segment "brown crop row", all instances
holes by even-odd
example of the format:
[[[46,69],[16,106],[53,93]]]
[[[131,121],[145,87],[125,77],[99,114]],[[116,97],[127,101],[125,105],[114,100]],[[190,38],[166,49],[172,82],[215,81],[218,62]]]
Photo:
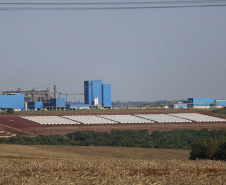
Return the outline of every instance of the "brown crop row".
[[[157,149],[141,149],[120,148],[100,147],[53,147],[47,145],[45,149],[41,146],[7,146],[5,153],[1,145],[1,155],[8,154],[11,147],[12,155],[4,156],[0,157],[1,171],[0,184],[85,184],[150,184],[205,184],[224,185],[226,181],[226,163],[222,161],[211,161],[207,160],[195,161],[190,161],[186,159],[178,159],[172,158],[162,159],[153,156]],[[158,150],[160,156],[165,155],[165,158],[167,158],[168,150]],[[147,153],[146,154],[138,157],[138,153],[143,153],[143,150]],[[26,156],[18,156],[23,154]]]

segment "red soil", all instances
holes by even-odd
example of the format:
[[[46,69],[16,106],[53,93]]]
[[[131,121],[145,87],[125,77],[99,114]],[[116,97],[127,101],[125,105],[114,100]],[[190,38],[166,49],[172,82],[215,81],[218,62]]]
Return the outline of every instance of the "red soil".
[[[43,135],[53,135],[55,134],[60,135],[64,135],[67,133],[76,131],[81,130],[91,130],[105,132],[109,132],[113,129],[141,130],[142,129],[149,130],[150,133],[157,130],[160,131],[167,131],[176,129],[180,130],[187,129],[193,129],[195,130],[206,129],[210,130],[215,129],[222,129],[220,128],[226,129],[226,122],[215,122],[199,123],[195,122],[189,123],[166,123],[132,124],[128,124],[98,125],[50,125],[41,125],[37,123],[21,118],[19,116],[31,116],[56,115],[60,116],[65,115],[83,115],[118,114],[153,114],[168,113],[195,112],[222,118],[226,119],[226,117],[221,116],[217,116],[213,114],[206,111],[181,110],[122,110],[118,111],[107,111],[106,112],[100,111],[92,112],[86,111],[88,112],[79,112],[73,111],[72,113],[68,112],[62,112],[50,113],[46,112],[39,114],[35,113],[33,114],[29,113],[13,114],[15,115],[0,114],[0,130],[4,130],[15,134],[22,135],[32,136]]]

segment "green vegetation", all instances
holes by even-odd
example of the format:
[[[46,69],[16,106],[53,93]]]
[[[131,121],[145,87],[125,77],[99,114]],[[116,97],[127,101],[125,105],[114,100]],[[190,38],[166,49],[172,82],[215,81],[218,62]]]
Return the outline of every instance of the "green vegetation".
[[[8,109],[7,110],[7,114],[13,114],[14,113],[14,109],[10,108]]]
[[[140,130],[136,131],[132,130],[113,130],[109,133],[104,132],[86,131],[78,131],[68,134],[64,136],[56,135],[52,135],[48,136],[40,135],[36,137],[20,136],[13,137],[7,138],[0,138],[0,142],[3,142],[9,144],[32,145],[61,145],[84,146],[107,146],[130,147],[158,148],[183,149],[191,149],[195,147],[199,149],[200,144],[195,144],[210,138],[218,140],[225,140],[226,136],[226,129],[214,130],[209,131],[206,129],[202,130],[186,130],[160,131],[154,131],[149,136],[148,130]],[[225,143],[221,145],[225,147]],[[207,141],[208,146],[210,141]]]
[[[152,147],[155,148],[162,148],[181,149],[191,149],[194,143],[204,140],[208,138],[215,138],[220,139],[226,137],[226,131],[225,129],[215,130],[208,131],[207,129],[204,129],[200,130],[183,130],[163,131],[155,131],[150,135],[151,139]]]
[[[149,147],[150,143],[150,138],[149,134],[147,130],[141,130],[137,131],[129,130],[113,130],[109,133],[100,132],[88,131],[79,131],[72,133],[67,134],[66,136],[70,139],[70,145],[87,146],[112,146],[133,147]]]
[[[48,136],[40,135],[36,137],[22,136],[18,135],[18,136],[6,138],[0,138],[0,142],[3,143],[3,142],[9,144],[27,145],[68,145],[68,144],[70,140],[68,138],[58,135],[52,135]]]
[[[220,160],[226,160],[226,138],[219,140],[216,138],[209,138],[205,140],[204,140],[193,145],[192,150],[190,154],[190,159],[194,160],[198,158],[199,159],[208,159],[215,160],[213,159]]]
[[[211,111],[213,112],[213,113],[221,115],[226,115],[226,109],[216,109]]]

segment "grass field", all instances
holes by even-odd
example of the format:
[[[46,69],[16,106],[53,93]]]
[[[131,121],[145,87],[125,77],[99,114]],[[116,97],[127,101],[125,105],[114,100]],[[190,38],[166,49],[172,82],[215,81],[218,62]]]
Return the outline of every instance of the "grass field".
[[[226,162],[205,160],[197,161],[188,161],[189,151],[183,150],[153,149],[109,147],[89,147],[55,146],[30,146],[8,145],[0,145],[1,154],[0,155],[0,169],[1,173],[0,180],[0,184],[87,184],[170,184],[225,184],[226,180]]]

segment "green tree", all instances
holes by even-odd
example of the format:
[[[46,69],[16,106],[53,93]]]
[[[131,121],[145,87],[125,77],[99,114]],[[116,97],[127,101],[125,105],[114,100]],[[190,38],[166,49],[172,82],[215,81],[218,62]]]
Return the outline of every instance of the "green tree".
[[[214,159],[218,159],[225,160],[225,149],[226,147],[224,143],[226,143],[225,142],[217,140],[216,136],[213,140],[213,138],[209,138],[207,139],[197,143],[193,145],[192,150],[190,154],[190,158],[191,160],[200,159],[209,159],[213,160]]]
[[[14,109],[10,108],[8,109],[7,110],[7,114],[13,114],[14,113]]]
[[[220,160],[226,160],[226,141],[221,141],[219,145],[218,149],[215,154],[215,159]]]

